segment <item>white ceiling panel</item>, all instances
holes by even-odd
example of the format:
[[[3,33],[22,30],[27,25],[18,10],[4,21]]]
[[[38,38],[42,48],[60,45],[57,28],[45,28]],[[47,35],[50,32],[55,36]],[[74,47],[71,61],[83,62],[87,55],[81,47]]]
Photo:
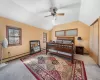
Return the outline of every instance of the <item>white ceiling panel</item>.
[[[100,17],[100,0],[82,0],[82,4],[80,10],[79,20],[88,25],[91,25],[96,19]]]
[[[58,9],[57,12],[58,13],[63,13],[66,15],[59,17],[58,16],[56,22],[55,20],[56,24],[56,25],[65,23],[75,21],[77,21],[79,17],[80,10],[81,0],[0,0],[0,16],[1,16],[14,20],[28,24],[34,26],[45,29],[49,30],[53,27],[53,23],[52,22],[53,18],[52,16],[50,17],[45,17],[43,16],[47,16],[51,14],[49,11],[51,7],[56,7]]]

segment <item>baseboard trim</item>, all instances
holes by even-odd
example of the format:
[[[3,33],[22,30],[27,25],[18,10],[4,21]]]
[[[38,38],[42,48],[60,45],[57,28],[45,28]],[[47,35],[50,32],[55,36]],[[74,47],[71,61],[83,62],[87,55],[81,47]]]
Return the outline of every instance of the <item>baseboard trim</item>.
[[[98,56],[97,56],[92,52],[90,52],[90,55],[92,58],[96,63],[97,65],[98,63]]]
[[[1,61],[5,62],[10,61],[16,59],[17,59],[24,56],[29,55],[29,52],[25,52],[27,53],[24,53],[17,55],[6,58],[5,58]]]

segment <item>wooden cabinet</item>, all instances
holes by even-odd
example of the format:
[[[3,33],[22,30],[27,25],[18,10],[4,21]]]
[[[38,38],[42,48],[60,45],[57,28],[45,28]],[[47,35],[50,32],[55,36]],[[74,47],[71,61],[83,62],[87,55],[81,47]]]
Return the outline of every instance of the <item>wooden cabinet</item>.
[[[82,54],[83,56],[84,52],[84,47],[82,46],[76,46],[76,54]]]

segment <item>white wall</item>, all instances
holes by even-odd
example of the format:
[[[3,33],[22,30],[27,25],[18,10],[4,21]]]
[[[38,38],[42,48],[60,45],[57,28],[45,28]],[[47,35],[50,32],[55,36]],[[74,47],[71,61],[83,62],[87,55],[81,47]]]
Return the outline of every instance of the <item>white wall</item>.
[[[100,0],[82,0],[80,11],[80,13],[79,20],[89,25],[95,21],[100,15]]]

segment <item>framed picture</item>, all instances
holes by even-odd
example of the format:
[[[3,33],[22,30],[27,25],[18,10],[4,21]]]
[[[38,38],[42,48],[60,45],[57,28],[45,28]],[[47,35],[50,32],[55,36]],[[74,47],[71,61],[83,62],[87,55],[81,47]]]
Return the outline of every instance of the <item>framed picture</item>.
[[[47,33],[44,33],[43,31],[43,43],[46,43],[47,41]]]

